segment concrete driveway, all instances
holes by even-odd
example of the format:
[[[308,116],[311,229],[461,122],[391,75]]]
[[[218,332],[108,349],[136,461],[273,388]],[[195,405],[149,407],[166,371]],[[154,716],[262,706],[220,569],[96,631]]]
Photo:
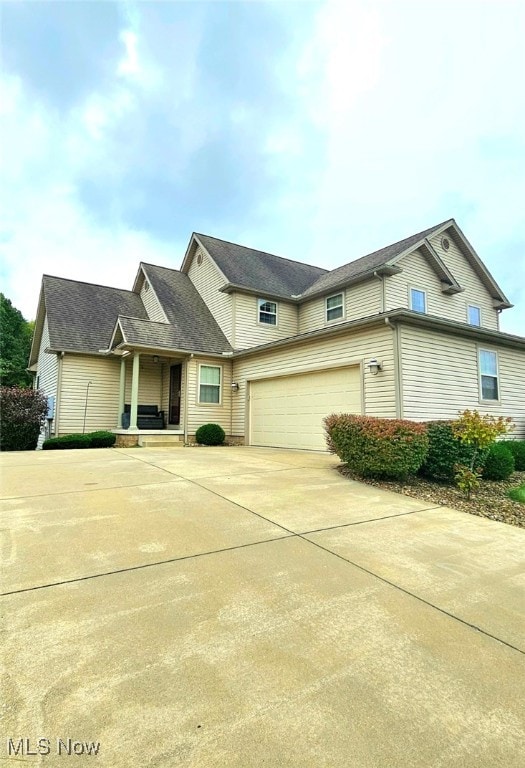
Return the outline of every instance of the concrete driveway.
[[[344,480],[334,469],[338,460],[324,454],[252,448],[184,448],[170,450],[130,449],[0,454],[2,473],[2,612],[4,673],[0,766],[22,761],[36,765],[165,766],[249,768],[259,766],[374,768],[511,768],[523,765],[525,659],[523,530]]]

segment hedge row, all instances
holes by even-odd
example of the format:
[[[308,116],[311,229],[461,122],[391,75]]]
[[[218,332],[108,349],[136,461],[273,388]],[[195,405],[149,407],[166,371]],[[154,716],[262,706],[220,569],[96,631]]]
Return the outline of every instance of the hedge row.
[[[455,466],[459,464],[469,466],[473,455],[473,448],[463,443],[454,434],[451,421],[421,423],[395,419],[385,419],[347,414],[332,414],[324,419],[327,444],[330,451],[337,454],[352,471],[363,477],[392,478],[403,479],[411,475],[420,474],[438,481],[454,482]],[[495,443],[476,457],[476,463],[483,468],[483,479],[504,480],[515,470],[525,471],[525,441],[509,440]]]
[[[416,473],[422,465],[428,450],[428,435],[424,424],[403,420],[368,417],[346,414],[334,414],[325,418],[324,423],[328,436],[328,448],[334,452],[354,471],[362,477],[405,478]]]
[[[96,448],[109,447],[113,446],[116,440],[116,435],[108,431],[98,431],[96,432],[81,434],[70,434],[55,438],[51,438],[43,442],[43,450],[60,450],[78,448]]]

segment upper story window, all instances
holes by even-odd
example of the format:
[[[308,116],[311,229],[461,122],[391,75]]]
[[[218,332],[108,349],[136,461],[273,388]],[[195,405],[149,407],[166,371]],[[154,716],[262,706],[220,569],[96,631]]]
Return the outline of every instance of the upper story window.
[[[204,404],[219,404],[221,401],[221,367],[210,365],[199,365],[199,403]]]
[[[479,356],[480,390],[482,400],[486,400],[495,401],[499,400],[499,388],[498,359],[497,352],[489,350],[479,349]]]
[[[277,325],[277,303],[264,299],[258,299],[258,317],[259,323],[270,325]]]
[[[423,290],[414,288],[410,288],[410,309],[414,311],[422,313],[426,313],[427,309],[426,304],[426,292]]]
[[[344,294],[340,293],[326,298],[326,318],[327,322],[342,318],[344,313],[343,295]]]
[[[479,306],[472,305],[468,305],[467,310],[468,323],[474,326],[481,326],[481,310]]]

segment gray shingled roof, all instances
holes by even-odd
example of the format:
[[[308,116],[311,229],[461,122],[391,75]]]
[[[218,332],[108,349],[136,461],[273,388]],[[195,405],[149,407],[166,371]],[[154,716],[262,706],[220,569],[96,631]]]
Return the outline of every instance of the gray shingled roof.
[[[173,329],[174,348],[221,353],[233,350],[231,346],[202,298],[188,276],[176,270],[148,264],[141,265],[164,310],[165,314]]]
[[[95,352],[108,347],[118,314],[125,314],[147,319],[147,314],[139,296],[131,291],[45,275],[43,281],[44,295],[49,327],[51,348],[59,350],[76,350],[86,352]]]
[[[354,279],[361,275],[384,266],[389,262],[430,235],[448,222],[444,222],[430,228],[350,262],[323,275],[303,292],[302,297],[324,292]]]
[[[230,283],[265,293],[289,297],[302,292],[322,275],[326,273],[325,269],[298,262],[205,235],[195,233],[198,239],[215,261]]]
[[[166,323],[123,316],[119,316],[118,320],[120,324],[124,337],[125,342],[131,345],[138,344],[155,348],[159,347],[169,349],[186,349],[187,345],[186,341],[180,339],[180,335],[172,325]]]

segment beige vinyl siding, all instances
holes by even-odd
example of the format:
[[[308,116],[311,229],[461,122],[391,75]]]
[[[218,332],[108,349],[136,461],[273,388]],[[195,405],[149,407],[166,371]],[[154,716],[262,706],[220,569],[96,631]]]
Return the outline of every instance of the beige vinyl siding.
[[[394,357],[393,332],[385,326],[365,330],[351,331],[332,337],[321,339],[312,339],[282,348],[267,351],[234,360],[233,365],[233,380],[239,384],[240,390],[232,394],[233,434],[244,437],[249,406],[246,382],[252,380],[344,366],[363,364],[363,410],[364,414],[388,417],[396,417]],[[366,363],[375,356],[383,365],[383,370],[376,376],[371,375],[366,367]]]
[[[56,396],[57,389],[58,367],[58,361],[56,353],[48,353],[44,351],[50,346],[50,340],[48,322],[46,314],[43,326],[37,365],[37,374],[39,382],[39,389],[43,391],[47,396]]]
[[[492,307],[492,299],[465,259],[451,242],[451,249],[448,253],[437,247],[435,241],[433,244],[454,277],[465,291],[452,295],[443,294],[441,281],[421,251],[417,250],[399,260],[397,264],[403,271],[385,279],[386,310],[401,308],[410,308],[410,289],[414,288],[426,291],[426,313],[467,324],[467,305],[472,304],[481,307],[481,316],[482,326],[497,330],[497,313]],[[457,255],[451,257],[447,257],[454,247]]]
[[[307,332],[342,322],[370,316],[382,312],[382,284],[379,279],[374,278],[350,287],[343,291],[335,291],[333,295],[344,292],[344,317],[332,323],[326,321],[326,296],[301,304],[299,308],[299,333]]]
[[[229,342],[233,344],[232,298],[230,294],[222,293],[218,290],[225,285],[226,281],[211,258],[199,247],[194,256],[187,275],[193,283],[211,312]],[[202,256],[202,264],[198,264],[199,256]]]
[[[146,277],[145,276],[140,293],[140,297],[145,308],[149,319],[152,321],[168,323],[168,321],[163,309]]]
[[[496,415],[511,416],[518,426],[512,437],[525,438],[525,351],[490,344],[480,343],[473,340],[408,326],[400,326],[403,388],[403,411],[405,418],[418,420],[448,419],[457,417],[459,411],[468,408]],[[498,351],[500,402],[492,404],[481,402],[478,378],[478,348]]]
[[[141,405],[155,405],[161,410],[163,382],[163,367],[161,363],[154,363],[151,358],[141,355],[139,366],[139,379],[138,402]],[[133,360],[131,355],[125,359],[126,361],[126,378],[125,403],[131,404],[131,389]]]
[[[472,304],[481,308],[481,325],[494,330],[498,330],[498,312],[493,306],[492,298],[481,280],[461,252],[450,236],[444,233],[429,239],[432,245],[458,283],[464,288],[464,292],[455,296],[454,310],[458,314],[448,318],[467,323],[467,305]],[[450,246],[448,251],[444,250],[441,243],[443,236],[447,236]]]
[[[235,349],[244,349],[290,337],[298,333],[298,306],[281,301],[276,301],[277,307],[277,326],[259,323],[258,298],[265,298],[263,294],[259,297],[238,293],[234,294]]]
[[[231,435],[231,403],[232,363],[230,359],[223,360],[216,358],[195,357],[188,360],[188,413],[187,430],[189,435],[193,435],[200,426],[206,423],[217,423],[222,427],[227,435]],[[222,370],[221,377],[221,402],[217,404],[202,404],[198,403],[199,387],[199,365],[220,366]]]
[[[402,308],[410,308],[410,289],[423,290],[426,294],[426,313],[461,322],[467,322],[463,311],[464,301],[461,294],[451,296],[443,294],[441,281],[421,251],[417,250],[399,260],[396,264],[404,271],[385,278],[385,288],[386,310]]]
[[[83,427],[87,385],[90,381],[85,430],[87,432],[97,430],[116,428],[118,416],[120,361],[114,358],[82,355],[65,354],[62,363],[61,398],[59,417],[59,434],[65,434],[83,432]]]

